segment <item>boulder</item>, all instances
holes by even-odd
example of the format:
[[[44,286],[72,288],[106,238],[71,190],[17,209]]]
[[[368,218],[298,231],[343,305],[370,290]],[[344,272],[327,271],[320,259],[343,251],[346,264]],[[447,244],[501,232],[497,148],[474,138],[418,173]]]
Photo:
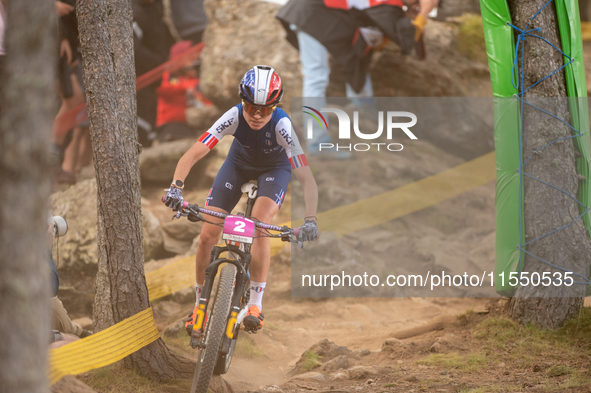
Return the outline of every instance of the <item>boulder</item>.
[[[336,357],[327,362],[323,365],[322,369],[329,372],[336,371],[343,368],[344,369],[348,368],[349,364],[348,358],[347,355],[340,355]]]
[[[63,302],[67,310],[73,315],[78,316],[91,315],[94,292],[94,279],[97,269],[97,249],[96,238],[97,228],[96,183],[95,179],[89,179],[78,183],[61,192],[54,193],[51,197],[50,202],[52,214],[64,217],[68,223],[68,231],[65,236],[54,241],[52,252],[57,266],[60,279],[60,289],[58,295]],[[163,234],[158,220],[147,208],[148,202],[142,201],[142,210],[144,241],[144,256],[146,260],[160,257],[163,251]]]
[[[349,379],[356,379],[356,380],[372,378],[376,377],[378,374],[377,370],[372,366],[356,366],[348,370],[348,375]]]
[[[186,110],[186,120],[189,125],[197,129],[199,135],[204,132],[211,127],[211,125],[224,113],[219,108],[214,105],[210,105],[197,108],[191,107]]]
[[[204,95],[216,105],[225,110],[239,103],[238,85],[244,73],[254,65],[261,64],[272,66],[282,78],[285,92],[283,102],[285,107],[289,107],[291,96],[300,97],[302,89],[299,56],[298,51],[286,41],[284,29],[275,17],[280,5],[254,0],[205,0],[205,9],[209,19],[204,35],[205,47],[201,56],[200,87]]]
[[[140,167],[142,182],[144,184],[159,186],[165,188],[169,186],[175,171],[178,161],[196,141],[194,138],[162,143],[143,149],[140,158]],[[216,145],[216,147],[196,164],[191,171],[185,182],[187,188],[210,187],[226,156],[233,139],[232,137],[226,137]]]
[[[353,352],[344,346],[339,346],[327,339],[323,339],[313,345],[306,351],[302,355],[295,365],[293,369],[289,374],[290,376],[300,374],[306,371],[306,365],[309,361],[309,353],[317,355],[318,361],[321,362],[323,367],[326,367],[327,363],[336,358],[341,357],[338,361],[330,364],[327,371],[332,371],[334,367],[338,367],[336,369],[348,366],[348,355]]]
[[[68,232],[64,237],[59,239],[59,270],[74,269],[93,276],[96,272],[97,256],[96,242],[97,220],[96,193],[97,192],[95,179],[90,179],[78,183],[64,191],[55,193],[51,197],[51,211],[53,215],[60,215],[65,218],[68,223]],[[146,208],[147,203],[143,201],[142,213],[144,240],[144,254],[145,260],[154,259],[161,253],[163,245],[163,238],[159,220]]]

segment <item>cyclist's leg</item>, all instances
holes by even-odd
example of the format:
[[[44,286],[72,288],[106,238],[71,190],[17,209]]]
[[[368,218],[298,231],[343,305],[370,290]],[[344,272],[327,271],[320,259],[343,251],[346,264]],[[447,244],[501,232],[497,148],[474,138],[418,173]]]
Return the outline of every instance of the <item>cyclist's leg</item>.
[[[237,169],[233,161],[227,159],[220,169],[211,188],[204,206],[205,207],[212,210],[226,213],[231,212],[240,199],[242,194],[240,188],[242,184],[248,180]],[[222,231],[222,227],[212,224],[204,223],[200,237],[196,257],[196,283],[202,285],[205,278],[205,270],[209,263],[212,247],[218,243],[220,235]],[[217,223],[222,223],[223,220],[208,216],[208,220]]]
[[[244,319],[244,327],[250,330],[255,330],[260,329],[263,325],[262,300],[269,270],[270,262],[270,239],[267,237],[258,237],[254,239],[253,246],[251,250],[252,257],[251,264],[251,277],[250,295],[247,315]],[[291,170],[288,168],[276,168],[267,172],[258,177],[258,197],[253,207],[252,216],[265,223],[269,223],[278,211],[283,201],[291,176]]]
[[[244,181],[242,176],[236,171],[231,161],[225,161],[218,173],[205,203],[205,207],[211,210],[226,213],[230,212],[237,203],[241,196],[240,187]],[[196,310],[199,304],[200,293],[205,281],[205,270],[209,264],[211,255],[211,250],[218,242],[223,228],[217,224],[223,223],[223,219],[207,216],[207,220],[213,222],[203,224],[196,253],[196,279],[195,283],[196,295],[196,302],[194,311],[185,322],[185,327],[189,335],[193,327],[193,321],[195,320]]]
[[[270,223],[282,204],[291,178],[291,167],[279,167],[268,171],[260,175],[257,180],[258,186],[258,197],[253,208],[252,216],[265,223]],[[262,282],[266,281],[270,263],[270,241],[268,237],[256,237],[254,241],[252,249],[251,276],[252,281]]]

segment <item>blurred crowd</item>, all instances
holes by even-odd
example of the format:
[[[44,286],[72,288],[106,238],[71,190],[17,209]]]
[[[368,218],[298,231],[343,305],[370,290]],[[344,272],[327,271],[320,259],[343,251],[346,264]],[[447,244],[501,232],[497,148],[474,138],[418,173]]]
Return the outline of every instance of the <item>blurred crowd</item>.
[[[372,52],[382,49],[387,39],[395,42],[405,54],[415,52],[420,59],[426,57],[422,36],[430,14],[436,11],[439,0],[288,0],[278,12],[277,17],[287,32],[286,39],[300,51],[303,81],[302,97],[325,98],[330,74],[329,54],[341,68],[346,80],[346,93],[360,109],[372,110],[373,87],[368,69]],[[181,57],[183,53],[201,42],[207,21],[202,0],[132,0],[134,20],[133,27],[136,76],[140,76],[170,60]],[[197,131],[186,122],[186,108],[212,105],[199,90],[199,58],[183,58],[183,65],[174,72],[163,71],[160,79],[137,92],[138,138],[142,146],[149,146],[155,141],[167,141],[196,136]],[[55,119],[68,116],[79,117],[85,100],[80,48],[74,0],[54,0],[59,29],[57,91],[61,104]],[[60,122],[54,122],[52,137],[57,164],[53,173],[56,183],[75,184],[77,172],[92,162],[88,121],[79,121],[73,129],[64,129]],[[7,0],[0,0],[0,70],[5,56],[4,39]],[[314,146],[331,140],[325,130],[318,129],[308,147],[309,154],[314,154]],[[589,0],[578,0],[582,21],[590,21]]]
[[[140,76],[168,61],[179,57],[190,48],[201,42],[207,19],[203,7],[203,0],[133,0],[133,32],[136,76]],[[166,141],[195,136],[197,131],[186,123],[185,111],[189,106],[196,107],[210,104],[199,91],[199,59],[194,57],[189,59],[183,59],[184,63],[176,72],[165,71],[158,80],[137,92],[138,137],[142,146],[150,146],[155,140]],[[75,5],[75,0],[60,0],[54,2],[59,26],[59,59],[57,81],[57,90],[61,103],[56,119],[65,115],[77,117],[85,98]],[[52,137],[57,164],[53,171],[54,180],[58,183],[75,184],[77,172],[92,162],[88,124],[87,120],[77,124],[73,129],[64,129],[63,122],[54,122]]]

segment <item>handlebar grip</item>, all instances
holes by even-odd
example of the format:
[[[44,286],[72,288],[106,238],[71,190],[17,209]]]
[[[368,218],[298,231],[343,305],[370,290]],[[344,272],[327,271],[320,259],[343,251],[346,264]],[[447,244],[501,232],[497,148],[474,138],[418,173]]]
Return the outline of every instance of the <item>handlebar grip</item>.
[[[188,207],[190,203],[187,201],[183,201],[183,206],[182,204],[183,209],[186,209]],[[161,199],[162,202],[165,203],[165,197],[164,195]]]
[[[300,228],[293,228],[293,232],[296,237],[299,236],[300,230]]]

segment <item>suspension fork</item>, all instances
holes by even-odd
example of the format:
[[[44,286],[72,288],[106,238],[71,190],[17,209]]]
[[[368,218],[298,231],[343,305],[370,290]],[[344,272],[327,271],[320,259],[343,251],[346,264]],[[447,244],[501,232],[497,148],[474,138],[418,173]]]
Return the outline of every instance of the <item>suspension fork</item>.
[[[239,310],[240,299],[244,290],[247,275],[246,270],[250,262],[251,255],[240,250],[235,246],[229,245],[226,247],[214,246],[212,249],[211,257],[209,266],[205,269],[205,283],[202,291],[198,309],[196,315],[196,320],[191,335],[191,344],[194,348],[201,345],[199,342],[204,330],[204,323],[209,303],[214,280],[213,279],[216,275],[222,263],[229,263],[235,265],[237,269],[236,282],[236,288],[232,299],[230,319],[236,308]],[[220,254],[227,251],[234,253],[239,256],[238,260],[224,258],[220,258]]]

